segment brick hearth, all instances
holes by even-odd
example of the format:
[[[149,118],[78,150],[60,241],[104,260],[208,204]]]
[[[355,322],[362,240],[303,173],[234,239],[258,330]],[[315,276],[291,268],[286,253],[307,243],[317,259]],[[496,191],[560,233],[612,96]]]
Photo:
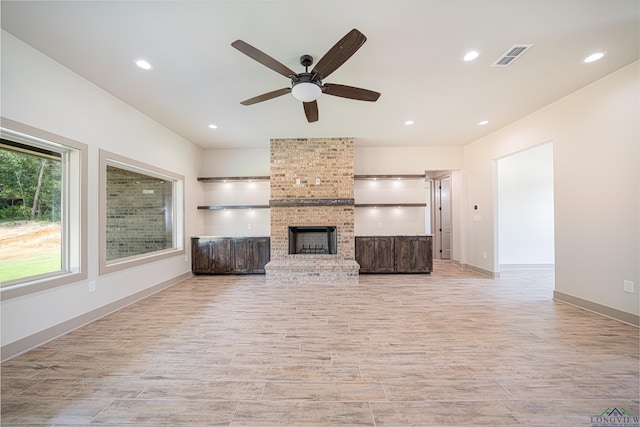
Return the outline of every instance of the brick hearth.
[[[266,267],[267,282],[294,283],[358,283],[359,266],[355,260],[354,235],[354,193],[353,138],[315,138],[311,139],[271,139],[270,170],[271,260]],[[289,254],[288,232],[289,226],[337,226],[337,255],[314,254]]]

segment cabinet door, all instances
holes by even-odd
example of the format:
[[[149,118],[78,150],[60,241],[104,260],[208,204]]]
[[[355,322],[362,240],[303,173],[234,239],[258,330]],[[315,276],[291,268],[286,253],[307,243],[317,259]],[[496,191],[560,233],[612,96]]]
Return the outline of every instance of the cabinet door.
[[[356,237],[355,242],[355,256],[356,260],[360,266],[360,273],[386,273],[394,271],[394,241],[392,237]]]
[[[270,239],[268,238],[236,238],[232,239],[232,273],[243,274],[265,273],[265,266],[270,260]]]
[[[241,238],[233,238],[232,241],[232,273],[248,273],[252,264],[251,259],[252,252],[250,247],[252,244],[249,239]]]
[[[210,241],[205,240],[201,240],[198,238],[192,238],[191,241],[192,272],[195,274],[206,274],[211,273],[211,248]]]
[[[266,237],[258,238],[251,239],[252,241],[251,249],[252,253],[252,263],[250,271],[251,273],[255,273],[264,274],[266,265],[270,260],[270,238]]]
[[[375,272],[375,238],[369,237],[355,237],[355,259],[360,267],[360,273],[371,273]]]
[[[433,240],[432,236],[424,236],[420,238],[424,240],[424,248],[426,255],[424,259],[424,263],[422,266],[422,271],[430,273],[433,271]]]
[[[411,237],[395,237],[395,266],[397,272],[408,273],[431,272],[432,268],[432,257],[431,238],[427,236],[415,236]]]
[[[231,261],[231,248],[230,239],[226,238],[211,240],[211,273],[226,273],[230,272],[232,268]]]
[[[395,263],[394,250],[395,246],[393,237],[379,237],[375,238],[374,249],[375,271],[381,273],[389,273],[395,271]]]

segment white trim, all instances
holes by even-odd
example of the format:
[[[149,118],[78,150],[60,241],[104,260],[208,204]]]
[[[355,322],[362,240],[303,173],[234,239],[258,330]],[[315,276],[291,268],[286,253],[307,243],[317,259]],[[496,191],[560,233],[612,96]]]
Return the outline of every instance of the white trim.
[[[625,323],[636,327],[640,327],[640,316],[613,308],[577,297],[554,290],[553,295],[553,299],[560,302],[571,305],[577,308],[581,309]]]
[[[555,264],[499,264],[500,271],[510,271],[531,270],[555,270]]]
[[[87,279],[87,213],[88,145],[2,117],[1,118],[1,130],[7,139],[17,139],[22,143],[49,149],[53,147],[69,160],[64,167],[69,169],[63,178],[63,205],[67,203],[63,218],[63,245],[67,247],[63,252],[66,269],[58,274],[26,278],[19,280],[10,281],[0,289],[0,300],[5,300],[33,293]]]
[[[100,149],[99,154],[99,254],[99,274],[103,275],[151,262],[176,256],[184,256],[185,252],[184,235],[185,226],[184,221],[184,180],[184,176],[113,153]],[[138,255],[111,261],[107,261],[106,246],[106,171],[109,164],[134,172],[148,174],[154,177],[173,181],[173,198],[175,217],[173,221],[173,248]]]

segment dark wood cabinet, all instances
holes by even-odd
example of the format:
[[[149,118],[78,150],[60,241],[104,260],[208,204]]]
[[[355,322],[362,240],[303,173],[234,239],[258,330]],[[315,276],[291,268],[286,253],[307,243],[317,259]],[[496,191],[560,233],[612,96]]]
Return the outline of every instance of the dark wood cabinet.
[[[197,274],[264,274],[266,265],[270,260],[270,237],[244,237],[240,238],[220,237],[192,237],[192,273]],[[355,258],[360,266],[360,273],[431,273],[433,267],[432,236],[360,236],[355,238]]]
[[[217,237],[213,238],[207,237],[192,237],[192,273],[197,274],[259,274],[265,272],[265,265],[270,261],[270,237],[239,238]]]
[[[231,257],[231,241],[227,238],[198,238],[192,238],[192,272],[198,274],[221,274],[228,273],[232,270]]]
[[[198,238],[191,238],[191,256],[192,266],[191,268],[193,273],[198,274],[208,272],[210,268],[209,243],[208,241],[202,241]]]
[[[355,258],[359,265],[361,273],[431,273],[433,267],[432,236],[363,236],[355,238]]]
[[[395,267],[397,272],[413,273],[432,272],[432,240],[430,236],[404,236],[402,237],[395,237]]]
[[[360,266],[360,273],[389,273],[394,272],[394,237],[356,237],[355,244],[355,255],[356,261]]]
[[[259,237],[257,238],[233,238],[231,244],[233,256],[233,272],[240,274],[265,274],[265,265],[270,261],[270,239],[267,237]]]

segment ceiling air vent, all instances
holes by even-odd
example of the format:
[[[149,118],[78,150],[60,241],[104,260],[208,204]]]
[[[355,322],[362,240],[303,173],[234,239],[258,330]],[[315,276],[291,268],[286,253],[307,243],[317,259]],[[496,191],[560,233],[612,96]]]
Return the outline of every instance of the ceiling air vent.
[[[490,66],[495,67],[506,67],[512,64],[516,59],[520,57],[534,45],[532,44],[516,44],[510,48],[495,62]]]

